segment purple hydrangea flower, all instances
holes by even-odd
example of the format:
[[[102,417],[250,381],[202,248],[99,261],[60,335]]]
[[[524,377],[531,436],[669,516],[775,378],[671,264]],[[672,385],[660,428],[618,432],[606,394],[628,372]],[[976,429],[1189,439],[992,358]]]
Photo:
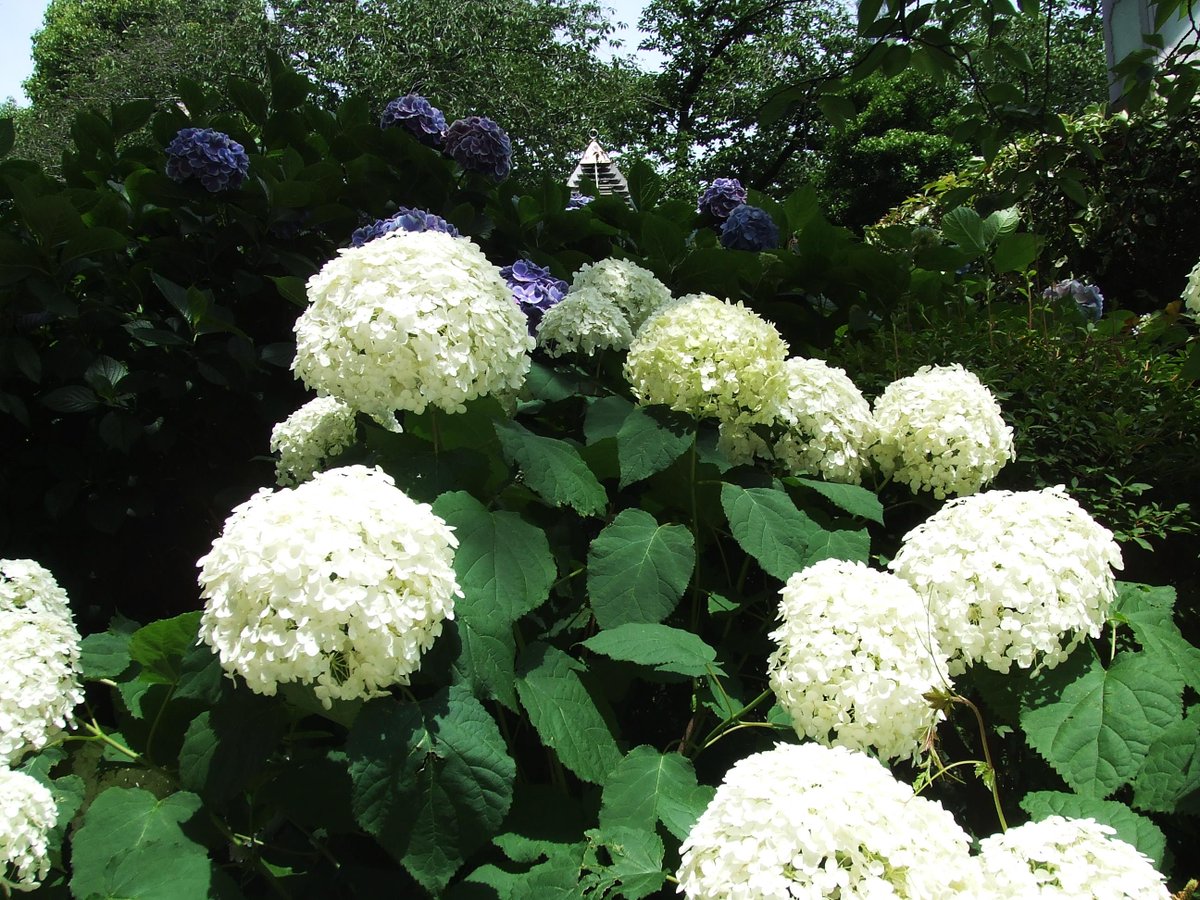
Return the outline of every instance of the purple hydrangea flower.
[[[721,228],[720,237],[721,244],[726,248],[758,251],[777,248],[779,244],[779,229],[768,213],[757,207],[742,204],[732,210]]]
[[[580,209],[591,203],[595,198],[589,195],[573,193],[568,200],[566,208],[568,210]]]
[[[1055,297],[1064,298],[1069,294],[1075,301],[1082,314],[1087,318],[1093,321],[1097,321],[1102,317],[1104,305],[1104,299],[1102,294],[1096,286],[1087,284],[1075,279],[1058,282],[1044,290],[1044,296],[1048,298]]]
[[[563,299],[569,289],[566,282],[553,276],[548,269],[540,266],[527,259],[519,259],[511,265],[501,269],[500,273],[505,279],[512,293],[514,300],[526,315],[530,334],[535,334],[537,326],[545,312]]]
[[[432,106],[426,98],[413,92],[401,97],[395,98],[387,104],[382,114],[380,122],[381,129],[400,125],[408,130],[423,144],[433,147],[441,147],[447,128],[446,119],[440,110]]]
[[[401,206],[392,216],[356,229],[351,235],[351,246],[359,247],[370,241],[395,231],[421,232],[430,231],[444,232],[454,237],[461,237],[457,228],[441,217],[423,210]]]
[[[488,176],[497,182],[505,180],[511,172],[511,161],[512,149],[509,137],[495,122],[486,117],[472,116],[457,120],[450,125],[445,135],[443,152],[452,158],[465,170],[477,172]]]
[[[699,195],[697,206],[697,213],[708,214],[719,219],[726,219],[736,207],[745,203],[747,199],[747,191],[736,178],[717,178]]]
[[[248,176],[249,160],[243,146],[230,138],[227,134],[207,128],[182,128],[166,149],[167,157],[166,174],[180,184],[190,179],[198,179],[209,192],[238,188]]]

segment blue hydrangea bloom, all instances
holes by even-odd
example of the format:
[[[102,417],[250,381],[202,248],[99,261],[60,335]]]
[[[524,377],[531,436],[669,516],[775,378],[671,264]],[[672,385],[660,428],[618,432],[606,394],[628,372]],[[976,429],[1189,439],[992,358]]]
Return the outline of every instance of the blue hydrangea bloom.
[[[166,149],[167,156],[166,175],[180,183],[193,179],[199,180],[208,191],[213,192],[240,187],[248,175],[249,159],[242,145],[231,139],[227,134],[207,128],[188,127],[180,130]]]
[[[477,172],[490,177],[497,182],[505,180],[511,172],[511,159],[512,151],[510,139],[497,123],[486,117],[472,116],[457,120],[450,125],[445,135],[443,152],[455,160],[464,170]]]
[[[351,235],[351,246],[359,247],[370,241],[395,231],[421,232],[430,231],[444,232],[454,237],[461,237],[457,228],[441,217],[423,210],[401,206],[392,216],[356,229]]]
[[[1090,320],[1097,321],[1102,317],[1104,305],[1104,299],[1102,294],[1096,286],[1086,284],[1078,280],[1072,279],[1057,283],[1046,289],[1043,294],[1048,298],[1053,297],[1065,298],[1068,294],[1074,299],[1081,313]]]
[[[747,191],[736,178],[717,178],[699,195],[697,206],[697,213],[708,214],[719,219],[726,219],[736,207],[745,203],[747,199]]]
[[[581,209],[594,201],[594,196],[573,193],[568,200],[566,207],[567,210]]]
[[[568,290],[568,284],[561,279],[554,277],[548,270],[527,259],[519,259],[511,265],[501,269],[500,273],[505,279],[517,304],[527,316],[529,333],[535,335],[537,326],[545,312],[563,299]]]
[[[757,207],[742,204],[732,210],[722,226],[720,234],[720,242],[725,248],[758,251],[778,248],[780,236],[778,227],[767,212]]]
[[[401,97],[395,98],[387,104],[381,116],[380,125],[383,128],[402,126],[410,132],[423,144],[433,147],[441,147],[447,127],[446,119],[440,110],[432,106],[426,98],[413,92]]]

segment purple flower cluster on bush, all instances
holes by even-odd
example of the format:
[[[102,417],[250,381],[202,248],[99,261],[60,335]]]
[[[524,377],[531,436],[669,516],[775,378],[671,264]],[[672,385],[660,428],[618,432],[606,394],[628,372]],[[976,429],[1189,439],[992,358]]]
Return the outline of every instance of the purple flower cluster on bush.
[[[418,232],[434,231],[446,233],[454,237],[461,237],[459,230],[443,218],[424,210],[400,206],[394,215],[357,229],[351,235],[351,246],[359,247],[386,234],[397,231]]]
[[[759,251],[778,248],[780,235],[778,227],[769,214],[760,208],[742,204],[732,210],[721,228],[720,237],[721,244],[728,249],[739,249],[753,251]]]
[[[708,214],[718,219],[726,219],[737,206],[745,204],[748,195],[746,190],[737,179],[729,178],[717,178],[699,195],[697,206],[697,213]]]
[[[447,123],[442,111],[431,105],[425,97],[414,93],[410,93],[402,97],[395,98],[387,104],[381,116],[380,127],[385,128],[399,126],[404,128],[414,135],[418,141],[428,146],[439,147],[443,142],[447,127]]]
[[[1087,318],[1093,321],[1097,321],[1103,316],[1104,298],[1098,287],[1073,279],[1056,283],[1045,289],[1044,296],[1048,298],[1055,297],[1064,298],[1069,294],[1075,301],[1082,314]]]
[[[573,193],[568,200],[566,207],[567,210],[581,209],[593,202],[595,198],[589,195]]]
[[[486,117],[470,116],[464,119],[458,119],[450,125],[445,135],[444,152],[453,159],[465,170],[482,173],[499,183],[510,175],[512,150],[510,139],[497,123]]]
[[[199,180],[208,191],[213,192],[239,188],[248,175],[249,159],[242,145],[231,139],[227,134],[212,129],[189,127],[180,130],[166,149],[167,159],[166,174],[175,181],[182,183],[192,179]]]
[[[527,259],[519,259],[511,265],[501,269],[500,273],[505,279],[517,304],[527,316],[529,333],[533,335],[545,312],[562,300],[568,291],[567,282],[553,276],[548,269],[540,266]]]

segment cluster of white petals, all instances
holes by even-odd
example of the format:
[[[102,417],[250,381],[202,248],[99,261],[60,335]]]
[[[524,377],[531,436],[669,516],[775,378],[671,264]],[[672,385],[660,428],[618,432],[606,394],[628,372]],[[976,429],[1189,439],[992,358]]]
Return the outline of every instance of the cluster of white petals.
[[[739,428],[729,421],[721,424],[720,448],[734,464],[746,464],[756,457],[777,458],[791,475],[818,475],[830,482],[859,484],[870,463],[870,448],[876,443],[877,431],[870,406],[860,391],[842,369],[830,366],[822,360],[794,357],[785,362],[785,391],[774,414],[773,428],[782,430],[772,444],[749,428]]]
[[[0,767],[0,856],[4,856],[4,866],[0,874],[0,885],[6,884],[21,891],[32,891],[49,872],[48,835],[57,822],[58,812],[51,793],[45,786],[27,774]]]
[[[1185,310],[1195,316],[1200,317],[1200,261],[1198,261],[1189,274],[1187,283],[1181,297],[1184,303]]]
[[[200,637],[217,651],[224,670],[241,675],[253,691],[273,696],[279,684],[290,682],[313,684],[316,696],[328,705],[334,699],[369,698],[396,684],[405,684],[453,611],[456,596],[461,596],[453,568],[454,534],[429,506],[412,501],[383,470],[354,466],[322,472],[297,488],[264,489],[234,510],[209,553],[198,562],[206,605],[201,620]]]
[[[1040,898],[1127,900],[1168,900],[1170,895],[1161,874],[1156,871],[1151,860],[1131,845],[1116,837],[1115,829],[1090,819],[1075,819],[1053,816],[1040,821],[1027,823],[981,840],[978,859],[983,878],[982,897],[1033,900]]]
[[[633,337],[629,322],[616,303],[595,289],[583,288],[572,292],[545,312],[537,330],[538,345],[552,358],[568,353],[579,353],[589,356],[603,349],[624,350],[629,347]]]
[[[936,498],[975,493],[990,481],[1015,456],[1011,426],[1006,425],[994,396],[974,374],[957,365],[921,368],[914,375],[892,382],[875,402],[874,415],[879,439],[871,453],[883,473],[910,487],[913,492],[932,491]]]
[[[75,626],[66,594],[48,570],[32,560],[0,560],[0,689],[0,764],[11,764],[27,753],[41,749],[72,723],[75,707],[84,699],[80,679],[80,636]]]
[[[471,241],[441,233],[396,231],[358,247],[344,249],[307,282],[310,304],[295,325],[297,348],[293,366],[296,376],[320,394],[329,394],[370,415],[386,427],[396,431],[395,410],[423,412],[428,404],[452,413],[463,411],[465,401],[506,389],[520,389],[529,368],[533,340],[527,331],[526,319],[498,270]]]
[[[784,367],[788,346],[774,326],[740,303],[732,304],[702,293],[666,307],[651,317],[636,334],[626,359],[625,375],[639,403],[660,404],[698,416],[710,416],[724,421],[769,422],[784,393]]]
[[[895,779],[880,763],[865,754],[842,747],[829,748],[811,743],[779,746],[742,759],[727,772],[714,797],[681,846],[680,889],[687,897],[708,900],[752,900],[807,897],[935,898],[966,889],[972,874],[968,836],[938,803],[914,795],[911,788]]]
[[[354,409],[336,397],[327,396],[312,399],[274,427],[270,441],[270,450],[279,454],[276,469],[277,483],[284,486],[296,485],[306,480],[322,466],[323,462],[348,448],[354,441],[356,434],[356,414]]]
[[[573,276],[567,299],[574,293],[584,290],[595,290],[612,302],[622,311],[631,330],[636,333],[649,315],[672,299],[671,291],[649,271],[628,260],[610,258],[591,264],[585,264]]]
[[[951,674],[962,672],[967,664],[979,662],[996,671],[1007,672],[1013,663],[1022,668],[1056,666],[1088,635],[1098,637],[1115,594],[1114,570],[1123,567],[1120,549],[1112,535],[1059,487],[1026,492],[992,491],[952,501],[904,537],[901,548],[889,565],[895,573],[910,583],[927,604],[930,620],[941,646],[951,655]]]
[[[827,559],[794,574],[783,589],[779,612],[782,623],[770,636],[778,646],[768,659],[769,683],[781,706],[788,712],[798,735],[827,744],[862,750],[873,748],[882,759],[915,758],[939,718],[923,695],[946,686],[947,659],[930,634],[924,602],[906,582],[893,575],[874,570],[861,563]]]

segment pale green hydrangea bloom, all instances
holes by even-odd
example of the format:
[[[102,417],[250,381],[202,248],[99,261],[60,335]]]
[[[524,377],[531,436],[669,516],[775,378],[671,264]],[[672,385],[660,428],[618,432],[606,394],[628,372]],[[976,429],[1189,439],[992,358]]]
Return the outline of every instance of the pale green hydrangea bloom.
[[[354,466],[322,472],[297,488],[263,489],[233,511],[209,553],[198,562],[204,605],[199,636],[217,652],[225,672],[240,675],[254,692],[273,696],[281,683],[313,684],[315,696],[327,705],[336,699],[364,699],[383,694],[393,685],[406,683],[454,610],[455,597],[462,597],[452,564],[457,541],[450,527],[425,504],[413,502],[383,470]]]
[[[769,682],[782,708],[788,712],[799,737],[858,750],[873,749],[882,759],[915,758],[940,717],[925,699],[927,692],[946,687],[947,658],[930,632],[925,604],[908,583],[889,573],[876,571],[859,562],[825,559],[793,575],[782,590],[779,611],[781,623],[770,636],[777,646],[768,659]]]
[[[1121,552],[1110,531],[1101,526],[1060,487],[1033,492],[990,491],[952,501],[906,535],[889,568],[914,587],[925,603],[938,643],[951,655],[950,672],[958,675],[970,664],[979,662],[995,671],[1008,672],[1011,666],[1052,668],[1065,659],[1087,634],[1098,638],[1115,594],[1114,570],[1122,567]]]
[[[57,808],[51,792],[33,777],[24,773],[0,767],[0,855],[5,859],[0,873],[0,884],[25,892],[36,889],[49,872],[48,840],[50,832],[57,822]]]
[[[741,425],[770,421],[782,400],[785,388],[784,367],[788,347],[774,326],[740,303],[732,304],[708,295],[696,295],[657,312],[635,336],[625,363],[625,375],[639,404],[662,404],[681,412],[735,422]]]
[[[336,397],[326,396],[312,399],[274,427],[270,441],[270,450],[279,454],[276,469],[277,483],[282,486],[292,486],[307,480],[325,461],[352,446],[356,436],[356,414],[354,409]]]
[[[589,356],[606,349],[621,351],[629,348],[633,333],[625,314],[611,299],[595,289],[583,288],[571,292],[561,301],[546,311],[538,327],[537,336],[538,345],[552,358],[569,353],[578,353]]]
[[[466,401],[506,389],[520,389],[529,368],[533,339],[527,332],[526,320],[499,271],[471,241],[439,232],[394,232],[359,247],[345,248],[308,281],[309,306],[295,324],[297,347],[293,368],[297,376],[318,393],[335,396],[393,430],[400,430],[394,416],[396,409],[422,413],[428,404],[451,413],[463,412]]]
[[[681,846],[679,888],[689,900],[761,900],[765,898],[822,897],[935,898],[967,891],[978,874],[969,854],[969,837],[937,802],[913,794],[912,788],[895,779],[881,763],[861,752],[809,743],[799,745],[783,744],[740,760],[727,772],[714,797]]]
[[[874,414],[879,440],[871,452],[882,473],[908,486],[914,493],[930,490],[937,499],[974,493],[990,482],[1015,455],[1012,428],[1006,425],[994,397],[975,375],[958,365],[926,367],[889,385],[875,403]]]
[[[582,290],[595,290],[617,305],[624,314],[631,331],[636,333],[647,317],[657,309],[672,299],[671,291],[649,271],[628,260],[610,258],[591,264],[585,264],[575,274],[567,296]]]
[[[1113,828],[1090,819],[1072,819],[1060,816],[1052,816],[1037,822],[1029,822],[981,840],[978,860],[982,873],[983,898],[1021,900],[1082,900],[1086,898],[1105,898],[1109,900],[1169,900],[1170,896],[1162,875],[1156,871],[1151,860],[1133,846],[1118,838]]]

